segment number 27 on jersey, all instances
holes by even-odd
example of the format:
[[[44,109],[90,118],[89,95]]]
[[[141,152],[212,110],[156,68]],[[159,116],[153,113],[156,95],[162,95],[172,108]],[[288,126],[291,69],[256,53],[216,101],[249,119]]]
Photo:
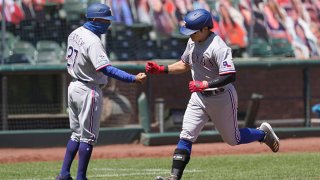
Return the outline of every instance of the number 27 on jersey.
[[[67,64],[68,68],[73,67],[77,57],[79,51],[71,46],[69,46],[67,50],[66,58],[67,62]]]

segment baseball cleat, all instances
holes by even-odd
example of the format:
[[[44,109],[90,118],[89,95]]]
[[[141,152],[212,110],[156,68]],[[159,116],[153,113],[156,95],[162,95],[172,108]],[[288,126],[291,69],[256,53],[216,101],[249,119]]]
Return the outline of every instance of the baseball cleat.
[[[264,138],[261,142],[261,143],[265,143],[273,152],[278,152],[280,144],[279,139],[275,133],[274,132],[270,124],[265,122],[263,123],[262,123],[258,129],[264,131],[266,134]]]
[[[166,178],[159,176],[157,176],[155,180],[178,180],[178,177],[173,175],[170,175],[170,176]]]
[[[73,178],[69,176],[68,177],[64,177],[60,175],[58,175],[55,180],[73,180]]]

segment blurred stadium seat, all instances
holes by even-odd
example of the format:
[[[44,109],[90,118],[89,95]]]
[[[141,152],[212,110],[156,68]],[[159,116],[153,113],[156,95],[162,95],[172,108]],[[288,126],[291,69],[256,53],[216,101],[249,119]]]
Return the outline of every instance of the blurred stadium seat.
[[[38,29],[37,24],[37,22],[33,20],[22,20],[19,25],[16,26],[16,31],[18,34],[21,40],[31,42],[34,46],[37,41],[39,37],[39,34],[37,34]]]
[[[180,58],[184,51],[186,47],[188,41],[188,37],[184,36],[176,35],[172,35],[170,38],[166,39],[161,39],[160,42],[160,46],[159,50],[160,58],[165,59],[175,59]]]
[[[152,40],[141,40],[137,42],[137,49],[136,54],[137,60],[148,60],[156,58],[160,58],[159,55],[159,49],[157,45],[156,41]]]
[[[67,33],[67,23],[65,20],[61,19],[53,19],[43,22],[39,22],[38,24],[37,33],[39,37],[38,36],[38,41],[41,40],[52,40],[57,42],[60,43],[67,40],[66,39],[68,34]]]
[[[12,32],[8,32],[8,30],[5,34],[5,41],[7,44],[9,49],[12,49],[14,45],[17,41],[19,38],[15,36]]]
[[[87,0],[87,5],[94,3],[100,3],[102,1],[100,0]]]
[[[31,42],[19,40],[20,41],[18,41],[14,44],[14,48],[12,50],[12,55],[17,54],[23,54],[27,56],[30,60],[32,62],[34,62],[36,60],[36,56],[37,52],[35,47],[34,46]],[[12,61],[12,58],[11,59]]]
[[[275,56],[290,57],[294,57],[294,52],[292,47],[290,43],[287,39],[279,38],[270,38],[270,44],[272,51],[273,55]]]
[[[60,46],[57,42],[49,40],[42,40],[37,42],[36,47],[38,53],[37,56],[36,63],[51,63],[49,64],[56,63],[60,63],[63,57],[63,51],[62,51]]]
[[[57,53],[58,54],[62,53],[61,52],[61,48],[59,44],[57,42],[49,40],[42,40],[38,41],[36,45],[36,49],[39,51],[53,51]]]
[[[189,38],[188,36],[184,36],[176,33],[174,34],[172,34],[170,38],[161,39],[160,41],[161,43],[161,47],[166,50],[174,48],[183,48],[183,52],[187,44]]]
[[[8,22],[6,22],[6,30],[14,34],[15,36],[16,34],[16,25],[12,23]]]
[[[132,56],[128,51],[114,51],[110,52],[110,59],[113,60],[126,61],[133,60],[132,58],[133,54]]]
[[[137,60],[150,60],[155,58],[159,58],[157,54],[157,52],[150,50],[140,50],[136,51],[136,56]]]
[[[123,24],[113,23],[110,30],[108,31],[107,38],[107,48],[110,52],[111,58],[112,59],[123,61],[130,60],[144,60],[153,58],[157,55],[157,50],[155,41],[151,41],[150,34],[149,34],[152,29],[152,26],[145,24],[141,24],[139,23],[128,26]],[[144,50],[149,52],[148,53],[144,52],[140,52]]]
[[[1,59],[5,61],[7,57],[8,58],[12,53],[12,50],[8,47],[5,47],[3,53],[4,54],[0,57],[4,59]]]
[[[253,38],[251,41],[251,43],[248,48],[251,50],[251,56],[256,57],[269,57],[273,55],[271,47],[268,42],[263,39],[259,38]]]
[[[38,63],[54,64],[59,64],[61,61],[61,56],[54,51],[38,51],[37,58],[35,63],[40,64]]]
[[[181,57],[182,53],[181,51],[175,50],[164,50],[166,51],[161,51],[159,52],[161,60],[162,59],[176,59]]]
[[[71,21],[75,20],[79,21],[85,17],[85,12],[87,5],[86,3],[82,3],[81,1],[77,0],[67,0],[63,5],[62,9],[66,12],[67,16],[66,17],[67,21]]]
[[[5,59],[5,64],[33,64],[34,62],[34,61],[31,57],[26,54],[20,53],[16,53],[11,55]]]

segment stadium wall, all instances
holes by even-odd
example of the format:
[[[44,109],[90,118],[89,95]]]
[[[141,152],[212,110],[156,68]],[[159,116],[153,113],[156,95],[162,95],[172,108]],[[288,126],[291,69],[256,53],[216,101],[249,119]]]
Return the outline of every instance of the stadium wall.
[[[237,79],[234,85],[237,89],[239,100],[239,119],[243,119],[251,98],[252,93],[257,93],[263,95],[263,96],[257,116],[257,120],[288,119],[304,119],[304,107],[305,109],[304,98],[305,79],[304,70],[308,67],[291,65],[283,66],[272,65],[258,66],[249,66],[247,65],[239,64],[236,65],[237,73]],[[147,85],[149,89],[144,89],[148,94],[149,101],[151,104],[150,111],[154,113],[154,103],[156,98],[163,98],[165,102],[165,109],[185,109],[189,99],[190,95],[188,88],[188,83],[191,79],[191,73],[186,73],[181,75],[170,75],[150,76]],[[320,73],[320,68],[316,65],[309,67],[309,75],[311,95],[311,106],[317,103],[320,103],[320,80],[318,77]],[[123,94],[129,94],[129,91],[124,83],[118,83],[119,88]],[[311,118],[316,118],[315,114],[311,114]],[[132,99],[133,103],[136,100]]]
[[[305,113],[305,96],[306,87],[310,87],[310,105],[320,102],[320,92],[318,75],[320,74],[320,60],[289,60],[287,61],[274,59],[267,61],[254,61],[236,60],[237,78],[235,85],[238,90],[239,100],[239,116],[241,120],[241,113],[246,111],[252,93],[258,93],[264,95],[258,114],[257,120],[271,120],[278,119],[282,120],[299,118],[303,120]],[[149,76],[147,83],[141,86],[137,85],[127,86],[127,84],[117,81],[116,86],[117,92],[128,98],[133,108],[132,119],[123,127],[102,128],[101,139],[99,144],[111,144],[132,143],[139,142],[144,128],[139,126],[137,99],[140,93],[146,92],[148,99],[152,123],[155,123],[154,112],[154,103],[156,98],[165,98],[165,109],[177,109],[184,110],[189,99],[190,94],[187,85],[191,78],[189,73],[179,75],[167,75]],[[44,129],[34,130],[14,130],[0,131],[1,147],[13,147],[40,146],[44,147],[53,146],[60,146],[63,139],[68,138],[69,133],[67,116],[63,116],[64,126],[54,129],[49,129],[43,125]],[[21,75],[21,77],[37,74],[41,75],[48,74],[54,74],[63,77],[66,75],[65,66],[62,64],[54,66],[1,66],[0,71],[3,76]],[[119,68],[134,73],[144,71],[144,66],[145,62],[126,62],[113,64]],[[60,91],[65,91],[70,78],[56,82],[53,85],[59,85],[58,91],[52,91],[61,94],[54,96],[66,100],[60,97],[66,95]],[[152,137],[148,139],[148,135],[143,135],[141,139],[151,146],[159,136]],[[20,88],[15,91],[32,92],[27,88]],[[25,144],[25,139],[33,139],[35,143]],[[290,132],[296,130],[291,129],[286,137],[291,137],[295,134]],[[21,121],[21,126],[29,123],[27,119]],[[174,61],[162,61],[158,63],[167,64]],[[304,130],[299,130],[299,137],[303,136]],[[136,128],[130,129],[130,124],[138,125]],[[57,141],[57,139],[61,140],[60,144],[52,143]],[[305,133],[308,137],[316,134],[312,134]],[[316,117],[312,113],[310,117]],[[177,137],[168,135],[174,139]],[[57,122],[53,120],[48,120],[51,122]],[[13,84],[18,82],[8,82]],[[317,128],[314,132],[318,132]],[[1,89],[3,92],[3,85]],[[36,123],[39,124],[40,120]]]

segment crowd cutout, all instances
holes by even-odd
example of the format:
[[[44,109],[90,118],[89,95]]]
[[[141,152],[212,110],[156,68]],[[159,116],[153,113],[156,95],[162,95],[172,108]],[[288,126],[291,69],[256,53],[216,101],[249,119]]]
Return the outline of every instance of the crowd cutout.
[[[214,26],[213,31],[224,39],[230,46],[245,49],[250,45],[250,40],[259,39],[268,42],[273,39],[281,39],[289,42],[294,52],[294,57],[302,59],[320,58],[320,0],[107,0],[104,2],[111,7],[117,23],[122,23],[129,26],[135,23],[145,23],[153,26],[155,31],[159,33],[159,37],[169,37],[174,33],[179,32],[179,26],[184,25],[183,18],[190,10],[202,8],[212,12]],[[66,0],[5,0],[6,7],[4,8],[6,21],[14,24],[18,24],[23,20],[29,19],[30,20],[45,21],[45,13],[44,6],[48,3],[57,3],[61,9]],[[77,0],[81,3],[89,3],[90,0]],[[0,8],[2,8],[2,0],[0,2]]]

